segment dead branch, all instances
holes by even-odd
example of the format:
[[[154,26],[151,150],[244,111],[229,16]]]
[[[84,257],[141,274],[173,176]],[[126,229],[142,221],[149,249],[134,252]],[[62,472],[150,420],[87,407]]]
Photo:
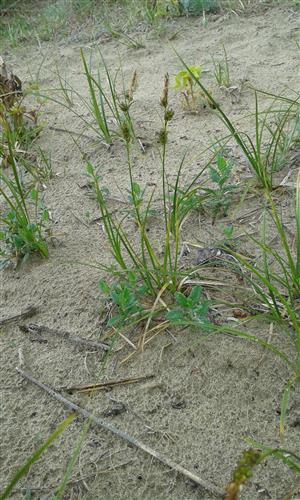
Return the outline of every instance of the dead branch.
[[[51,337],[55,336],[69,341],[69,342],[74,344],[78,346],[82,346],[88,348],[95,349],[99,351],[106,351],[110,350],[110,346],[108,344],[94,341],[77,336],[73,335],[69,331],[58,330],[46,327],[47,326],[32,324],[26,325],[19,325],[20,330],[26,333],[37,334],[45,334]]]
[[[24,319],[34,316],[38,311],[38,309],[34,306],[29,305],[25,310],[18,314],[10,316],[7,317],[2,319],[0,317],[0,326],[3,326],[9,323],[13,322],[17,322]]]

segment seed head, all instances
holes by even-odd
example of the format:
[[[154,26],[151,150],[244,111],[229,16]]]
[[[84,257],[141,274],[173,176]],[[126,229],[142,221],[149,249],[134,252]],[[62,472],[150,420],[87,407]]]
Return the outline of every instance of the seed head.
[[[129,110],[130,104],[124,101],[120,101],[122,102],[119,102],[119,106],[120,108],[123,112],[127,112]]]
[[[171,109],[166,109],[165,112],[164,119],[166,122],[171,121],[174,115],[174,111]]]
[[[130,129],[127,123],[125,122],[124,121],[121,125],[121,133],[126,143],[129,143],[131,139],[131,134]]]
[[[167,131],[164,128],[159,131],[159,138],[158,142],[162,145],[166,145],[167,141],[167,137],[168,137]]]

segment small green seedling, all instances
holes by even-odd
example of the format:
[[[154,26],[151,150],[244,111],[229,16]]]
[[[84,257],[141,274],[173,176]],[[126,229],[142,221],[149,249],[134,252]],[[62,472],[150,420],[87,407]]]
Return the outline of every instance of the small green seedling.
[[[222,233],[222,236],[215,246],[219,248],[230,249],[234,249],[236,245],[235,246],[234,229],[235,229],[233,225],[222,225],[222,223],[220,228]]]
[[[182,70],[178,72],[175,78],[175,87],[179,89],[185,89],[191,86],[192,86],[193,89],[193,84],[191,80],[191,77],[190,72],[198,79],[200,78],[202,71],[202,70],[201,66],[193,65],[189,67],[189,71],[187,70]]]
[[[210,301],[202,297],[202,286],[194,286],[187,297],[183,292],[176,292],[175,295],[176,306],[167,313],[165,318],[175,325],[182,325],[196,326],[206,331],[211,330],[212,324],[207,316],[210,304]]]
[[[234,231],[234,227],[232,225],[228,225],[228,226],[223,227],[223,233],[226,239],[226,243],[224,244],[228,244],[228,242],[232,240],[233,235]]]
[[[199,108],[201,103],[203,107],[210,106],[210,102],[202,92],[198,90],[195,81],[195,79],[199,80],[201,76],[202,72],[202,66],[193,65],[185,69],[178,72],[175,77],[175,89],[179,91],[182,98],[183,98],[184,108],[191,112],[196,112]]]
[[[210,196],[207,202],[207,207],[213,211],[213,221],[219,216],[226,217],[228,213],[228,210],[232,200],[232,193],[238,186],[228,183],[234,163],[231,159],[227,160],[220,152],[216,157],[216,163],[215,167],[210,166],[208,171],[209,171],[210,180],[217,186],[213,188],[205,188],[205,192]]]
[[[137,284],[137,278],[133,272],[129,272],[127,278],[127,279],[111,285],[105,280],[101,279],[98,284],[99,287],[106,300],[109,300],[115,307],[115,313],[109,320],[107,324],[108,327],[114,327],[123,328],[135,319],[140,318],[143,314],[145,310],[140,300],[141,297],[147,293],[145,286]]]
[[[214,67],[214,75],[217,82],[220,87],[230,88],[230,74],[227,54],[224,44],[223,47],[224,59],[220,61],[216,62],[213,57],[212,59]]]

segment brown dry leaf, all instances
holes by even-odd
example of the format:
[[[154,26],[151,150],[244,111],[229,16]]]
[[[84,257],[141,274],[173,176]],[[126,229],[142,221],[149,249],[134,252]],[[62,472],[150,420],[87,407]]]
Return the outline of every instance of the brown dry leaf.
[[[14,104],[16,99],[22,92],[22,82],[17,76],[12,73],[8,73],[6,65],[2,57],[0,55],[0,99],[4,106],[6,110],[10,109]]]

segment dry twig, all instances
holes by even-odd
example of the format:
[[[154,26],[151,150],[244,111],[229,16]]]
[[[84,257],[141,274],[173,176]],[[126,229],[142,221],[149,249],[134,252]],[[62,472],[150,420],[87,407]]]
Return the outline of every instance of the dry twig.
[[[78,346],[94,349],[100,351],[106,351],[110,350],[110,346],[108,344],[94,341],[77,336],[73,335],[69,332],[60,330],[53,329],[42,325],[30,324],[26,325],[19,325],[20,330],[26,333],[37,334],[45,334],[51,337],[55,336],[61,338],[65,339],[74,344]]]
[[[25,310],[18,314],[10,316],[7,317],[2,319],[0,317],[0,326],[3,326],[9,323],[14,322],[28,318],[34,316],[38,311],[38,309],[34,306],[29,305]]]
[[[154,377],[154,374],[144,376],[131,378],[105,382],[85,385],[68,387],[63,389],[70,394],[74,392],[83,393],[87,393],[100,390],[109,390],[116,386],[121,385],[127,385],[136,383],[144,381]]]

